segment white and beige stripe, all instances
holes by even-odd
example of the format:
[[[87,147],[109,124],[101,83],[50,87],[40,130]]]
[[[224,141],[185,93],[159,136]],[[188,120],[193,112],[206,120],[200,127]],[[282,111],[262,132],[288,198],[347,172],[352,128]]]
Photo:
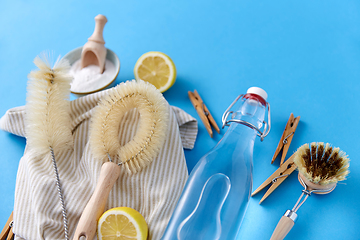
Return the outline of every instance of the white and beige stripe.
[[[170,122],[166,140],[159,154],[149,166],[135,175],[131,175],[123,171],[112,190],[108,199],[107,209],[120,206],[126,206],[138,210],[145,218],[149,226],[149,239],[160,239],[178,200],[188,175],[183,148],[193,148],[197,133],[197,123],[195,119],[177,107],[169,106],[170,112]],[[64,239],[64,234],[61,211],[50,155],[42,159],[38,158],[34,152],[26,147],[24,155],[20,160],[16,183],[14,211],[14,231],[17,239],[37,240],[42,239]],[[99,100],[107,91],[97,93],[80,98],[71,102],[71,115],[74,144],[74,150],[59,153],[56,158],[67,209],[70,236],[74,233],[78,220],[95,187],[102,163],[93,158],[88,142],[89,135],[88,131],[93,109]],[[25,107],[18,107],[9,110],[0,120],[0,128],[4,130],[23,137],[25,133],[24,123]],[[122,145],[131,140],[136,132],[139,115],[135,109],[127,113],[121,124],[119,132],[119,140]]]

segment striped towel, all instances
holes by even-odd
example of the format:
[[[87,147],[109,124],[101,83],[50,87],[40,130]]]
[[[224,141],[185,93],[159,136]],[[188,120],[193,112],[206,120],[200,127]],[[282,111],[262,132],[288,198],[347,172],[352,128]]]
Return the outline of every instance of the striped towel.
[[[135,175],[129,175],[126,171],[122,171],[119,178],[112,189],[109,196],[106,209],[122,206],[134,208],[144,216],[149,228],[149,239],[160,240],[178,200],[188,177],[188,173],[183,148],[192,149],[197,135],[197,123],[195,119],[177,107],[169,106],[170,116],[169,130],[164,144],[159,154],[150,165]],[[13,230],[17,239],[37,240],[42,239],[64,239],[64,233],[61,207],[56,187],[56,182],[50,156],[44,159],[40,159],[32,154],[26,146],[24,154],[20,161],[17,176],[15,193],[14,216],[14,226]],[[106,91],[96,93],[82,97],[71,102],[71,117],[74,142],[74,150],[59,153],[56,158],[67,211],[70,237],[74,234],[79,219],[83,210],[95,188],[102,164],[101,162],[93,158],[88,142],[89,132],[89,126],[93,110],[97,103]],[[24,122],[25,106],[11,109],[0,119],[0,128],[4,130],[19,136],[24,136],[25,132]],[[119,140],[122,146],[132,139],[135,134],[139,118],[138,110],[134,109],[126,114],[120,126]]]

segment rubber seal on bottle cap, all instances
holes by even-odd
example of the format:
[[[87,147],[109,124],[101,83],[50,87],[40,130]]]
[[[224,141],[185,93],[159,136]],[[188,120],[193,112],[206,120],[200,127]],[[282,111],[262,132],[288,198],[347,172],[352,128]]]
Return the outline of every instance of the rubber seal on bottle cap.
[[[268,96],[266,92],[262,89],[258,87],[252,87],[247,90],[247,94],[254,94],[259,96],[263,98],[265,101],[266,102]]]

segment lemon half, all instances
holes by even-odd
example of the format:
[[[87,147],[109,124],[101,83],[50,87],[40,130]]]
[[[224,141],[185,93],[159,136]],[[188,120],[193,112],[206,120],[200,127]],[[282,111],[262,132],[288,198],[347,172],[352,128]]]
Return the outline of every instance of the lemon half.
[[[98,222],[98,239],[101,240],[146,240],[148,233],[148,227],[146,222],[144,218],[140,213],[133,209],[128,207],[119,207],[108,210],[104,213],[100,218]]]
[[[175,82],[176,76],[176,70],[175,65],[169,56],[161,52],[150,51],[144,54],[138,59],[135,65],[134,70],[135,79],[138,80],[140,79],[149,82],[155,86],[160,92],[164,92],[170,88]]]

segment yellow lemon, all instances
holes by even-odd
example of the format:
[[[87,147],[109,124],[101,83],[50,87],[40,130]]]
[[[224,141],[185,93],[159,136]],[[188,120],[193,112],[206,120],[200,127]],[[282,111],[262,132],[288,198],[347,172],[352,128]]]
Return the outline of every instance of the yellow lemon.
[[[144,218],[140,213],[135,210],[131,208],[125,207],[118,207],[109,210],[104,213],[100,218],[98,222],[98,239],[101,240],[146,240],[148,233],[148,227],[146,222]]]
[[[134,70],[135,79],[138,80],[140,79],[149,82],[162,92],[164,92],[170,88],[175,82],[176,76],[176,69],[174,64],[170,57],[165,54],[161,52],[156,52],[152,51],[144,54],[138,59],[135,65]]]

